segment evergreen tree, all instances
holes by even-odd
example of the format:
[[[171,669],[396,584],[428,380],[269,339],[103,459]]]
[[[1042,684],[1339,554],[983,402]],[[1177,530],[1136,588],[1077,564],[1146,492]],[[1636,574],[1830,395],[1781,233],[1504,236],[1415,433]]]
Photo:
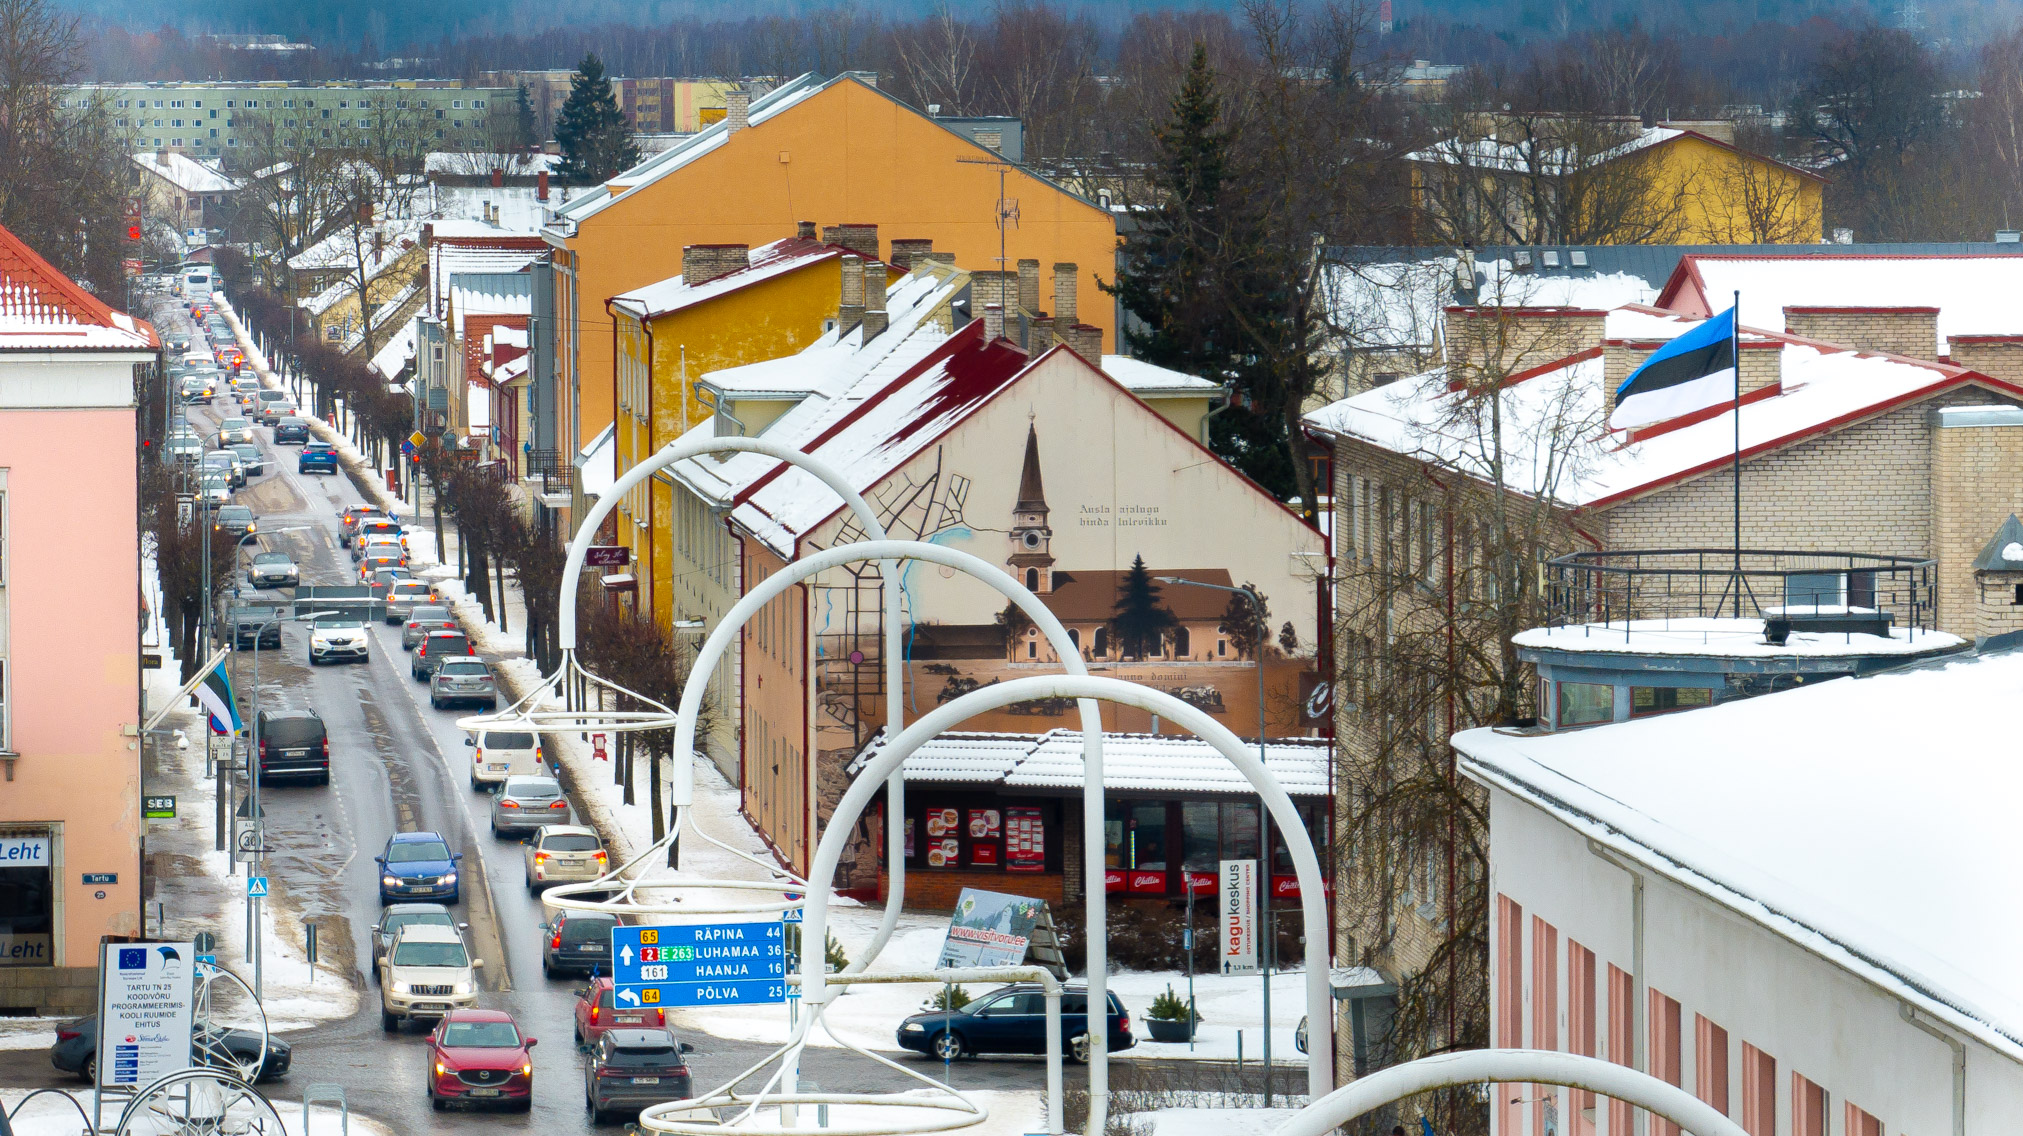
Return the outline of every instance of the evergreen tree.
[[[593,53],[585,56],[571,82],[571,93],[557,117],[555,135],[562,159],[558,172],[564,182],[586,185],[599,183],[639,162],[641,158],[619,109],[602,61]]]
[[[535,116],[528,89],[524,83],[517,86],[516,99],[516,140],[520,146],[530,150],[538,146],[541,140],[538,136]]]
[[[1153,581],[1141,555],[1137,555],[1119,588],[1113,611],[1112,626],[1118,640],[1121,656],[1143,658],[1160,652],[1166,635],[1177,625],[1177,619],[1161,603],[1161,589]]]

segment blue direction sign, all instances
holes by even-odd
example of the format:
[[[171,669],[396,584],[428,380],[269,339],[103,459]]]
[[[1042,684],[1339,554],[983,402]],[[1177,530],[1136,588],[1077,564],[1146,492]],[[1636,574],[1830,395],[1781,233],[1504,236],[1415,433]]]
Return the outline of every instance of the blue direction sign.
[[[622,1007],[684,1006],[778,1002],[786,998],[784,943],[781,924],[776,922],[614,927],[610,938],[615,1001]]]

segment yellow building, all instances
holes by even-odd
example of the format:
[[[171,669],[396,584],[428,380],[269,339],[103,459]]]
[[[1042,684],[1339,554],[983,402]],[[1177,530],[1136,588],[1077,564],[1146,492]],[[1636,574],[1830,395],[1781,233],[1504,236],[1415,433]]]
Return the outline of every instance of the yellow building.
[[[1735,146],[1726,123],[1666,123],[1644,128],[1633,118],[1495,115],[1470,123],[1469,130],[1409,155],[1417,243],[1550,245],[1818,243],[1822,236],[1822,176]]]

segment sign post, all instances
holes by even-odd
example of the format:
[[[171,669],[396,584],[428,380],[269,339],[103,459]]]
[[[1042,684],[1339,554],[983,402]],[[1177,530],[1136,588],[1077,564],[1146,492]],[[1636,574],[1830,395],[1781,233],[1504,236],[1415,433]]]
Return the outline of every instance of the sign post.
[[[96,1088],[136,1091],[161,1077],[191,1065],[194,997],[194,947],[190,942],[135,944],[101,944]]]
[[[1218,899],[1220,973],[1224,975],[1246,975],[1259,973],[1257,949],[1257,893],[1255,860],[1222,860],[1220,864],[1220,883]]]
[[[614,927],[610,935],[614,1006],[623,1009],[774,1003],[786,1001],[784,934],[780,922],[749,922],[741,923]]]

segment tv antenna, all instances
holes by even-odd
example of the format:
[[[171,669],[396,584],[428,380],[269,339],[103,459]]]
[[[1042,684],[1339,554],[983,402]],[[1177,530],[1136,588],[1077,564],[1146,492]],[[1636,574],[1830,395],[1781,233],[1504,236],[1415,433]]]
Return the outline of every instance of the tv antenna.
[[[1009,172],[1021,168],[1016,164],[1001,159],[957,158],[958,164],[974,164],[992,167],[997,170],[1000,181],[1000,190],[995,209],[995,222],[1000,234],[1000,250],[996,260],[1000,273],[1007,272],[1006,230],[1018,226],[1020,213],[1018,200],[1006,197],[1006,177]]]

